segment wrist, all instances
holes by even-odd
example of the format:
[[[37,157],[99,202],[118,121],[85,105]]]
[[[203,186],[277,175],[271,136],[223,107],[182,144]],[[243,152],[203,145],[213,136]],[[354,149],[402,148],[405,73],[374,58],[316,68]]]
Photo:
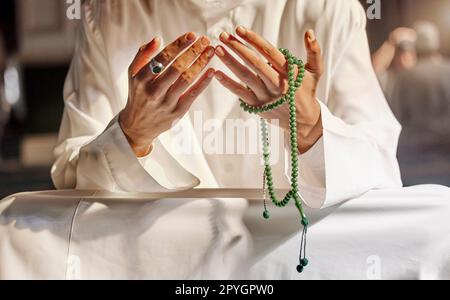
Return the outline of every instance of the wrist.
[[[313,104],[310,105],[308,110],[303,110],[303,113],[299,115],[297,119],[298,135],[298,145],[300,153],[306,153],[309,149],[313,147],[318,140],[322,137],[323,133],[323,129],[320,104],[315,98]]]
[[[129,141],[130,146],[132,149],[134,153],[137,158],[141,158],[146,156],[150,154],[152,152],[153,148],[153,144],[147,145],[134,145]],[[128,138],[127,139],[128,141]]]
[[[126,131],[122,129],[127,140],[131,148],[135,155],[139,158],[144,157],[150,154],[153,148],[153,142],[145,143],[137,143],[128,135]]]
[[[139,141],[136,140],[131,133],[123,123],[122,120],[122,115],[119,115],[119,125],[123,133],[127,140],[127,141],[135,155],[139,158],[144,157],[150,154],[153,148],[153,140],[149,142],[145,142]]]

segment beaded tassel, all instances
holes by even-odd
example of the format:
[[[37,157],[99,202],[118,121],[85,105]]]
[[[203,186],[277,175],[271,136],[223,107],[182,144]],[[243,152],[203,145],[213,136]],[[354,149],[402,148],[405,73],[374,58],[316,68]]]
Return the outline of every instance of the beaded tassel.
[[[263,190],[264,192],[264,211],[263,216],[266,220],[270,218],[270,214],[267,208],[266,199],[268,195],[273,203],[276,207],[285,207],[293,199],[300,214],[303,230],[301,236],[301,240],[299,260],[297,271],[302,274],[304,268],[310,263],[306,257],[306,236],[309,223],[302,205],[302,200],[299,194],[298,185],[299,169],[298,138],[295,95],[297,90],[301,87],[305,73],[305,67],[303,62],[295,57],[286,49],[280,49],[280,51],[285,57],[288,63],[288,78],[289,88],[287,93],[280,99],[273,103],[259,107],[251,106],[240,99],[242,109],[247,112],[253,114],[258,114],[268,112],[277,108],[286,103],[289,105],[290,121],[291,157],[292,170],[291,179],[291,189],[282,200],[277,199],[274,186],[272,170],[270,163],[270,148],[267,122],[261,117],[261,129],[263,150],[264,168]],[[299,71],[297,78],[295,80],[295,66],[297,66]]]

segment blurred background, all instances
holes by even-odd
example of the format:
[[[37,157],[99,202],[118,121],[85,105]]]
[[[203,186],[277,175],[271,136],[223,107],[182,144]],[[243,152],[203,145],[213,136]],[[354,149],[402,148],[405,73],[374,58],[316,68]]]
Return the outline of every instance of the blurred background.
[[[52,189],[50,170],[53,159],[52,152],[56,142],[58,129],[63,109],[62,89],[72,53],[78,24],[78,20],[69,20],[66,16],[67,5],[65,0],[0,0],[0,198],[17,192]],[[447,59],[450,55],[450,0],[380,0],[381,19],[368,20],[367,28],[374,66],[383,88],[394,112],[404,127],[398,154],[405,185],[432,183],[450,185],[450,69]],[[365,0],[360,1],[367,10],[370,5]],[[419,21],[427,21],[432,23],[416,23]]]

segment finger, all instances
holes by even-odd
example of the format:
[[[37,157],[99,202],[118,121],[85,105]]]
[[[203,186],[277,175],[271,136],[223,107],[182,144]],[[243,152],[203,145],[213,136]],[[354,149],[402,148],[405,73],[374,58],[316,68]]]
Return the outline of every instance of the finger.
[[[195,33],[189,32],[179,37],[173,42],[165,47],[154,59],[162,64],[166,68],[174,59],[195,41],[196,37]],[[139,73],[139,79],[151,80],[157,77],[151,71],[148,65],[151,59],[150,56],[146,62],[146,68],[143,68],[143,71]]]
[[[216,54],[227,67],[243,82],[251,89],[253,90],[259,99],[267,98],[268,94],[268,90],[264,82],[257,76],[245,66],[236,59],[227,51],[223,47],[219,46],[216,49]]]
[[[159,48],[161,43],[161,41],[159,37],[155,37],[151,42],[145,45],[140,48],[129,69],[129,74],[131,78],[134,78],[142,69],[144,67],[148,64],[151,58],[156,52]]]
[[[238,26],[236,32],[240,37],[246,41],[251,45],[268,60],[277,71],[281,73],[284,73],[286,69],[285,64],[286,66],[286,60],[283,54],[273,45],[258,34],[242,26]]]
[[[167,93],[165,102],[173,109],[176,105],[180,97],[193,82],[195,81],[211,60],[214,55],[214,47],[208,47],[199,57],[190,68],[185,71],[181,75],[177,80],[169,89]]]
[[[222,42],[235,52],[240,58],[242,58],[247,65],[260,76],[267,88],[270,92],[270,94],[278,94],[279,86],[283,79],[278,72],[268,65],[266,61],[261,58],[256,52],[249,48],[238,40],[233,36],[228,33],[223,32],[220,37]]]
[[[198,40],[181,55],[174,62],[164,73],[154,80],[152,84],[155,93],[154,96],[159,99],[161,96],[166,94],[171,85],[179,78],[184,71],[188,69],[200,54],[210,45],[210,40],[206,37],[202,37]]]
[[[188,112],[193,103],[203,91],[207,88],[211,81],[214,76],[215,69],[211,69],[207,70],[203,76],[183,95],[181,96],[177,106],[175,110],[174,109],[174,114],[178,116],[182,116]]]
[[[243,86],[239,83],[235,81],[221,71],[217,71],[215,74],[215,78],[226,88],[232,92],[234,94],[250,105],[258,105],[259,103],[258,99],[255,93],[251,90]]]
[[[313,30],[308,30],[305,35],[305,44],[307,52],[307,63],[305,67],[307,71],[309,71],[314,76],[316,80],[319,80],[323,72],[323,61],[320,46],[316,38],[315,34]]]

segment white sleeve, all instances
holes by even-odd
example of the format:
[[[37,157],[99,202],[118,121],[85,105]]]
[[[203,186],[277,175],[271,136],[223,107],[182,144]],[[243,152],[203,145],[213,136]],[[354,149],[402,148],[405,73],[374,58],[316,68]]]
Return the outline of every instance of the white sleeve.
[[[343,21],[326,44],[335,47],[333,52],[341,54],[327,55],[326,65],[331,66],[330,59],[334,60],[335,65],[327,70],[325,84],[329,86],[329,92],[321,95],[327,95],[326,104],[320,100],[323,129],[323,137],[305,154],[300,157],[300,185],[301,194],[307,205],[313,208],[321,208],[331,206],[356,197],[370,190],[402,186],[400,172],[396,154],[401,127],[389,107],[378,82],[371,63],[370,54],[365,27],[366,21],[364,12],[359,4],[350,5],[350,17],[342,16]]]
[[[117,116],[122,108],[123,99],[119,98],[116,84],[119,81],[112,78],[108,56],[114,49],[105,50],[101,31],[94,16],[102,15],[94,12],[100,4],[88,0],[83,7],[82,24],[74,56],[64,88],[65,107],[59,137],[58,145],[55,150],[56,159],[51,172],[53,181],[57,189],[80,189],[137,192],[161,192],[169,190],[192,188],[199,184],[199,180],[184,169],[156,142],[153,152],[147,158],[139,160],[132,151],[119,125]]]

